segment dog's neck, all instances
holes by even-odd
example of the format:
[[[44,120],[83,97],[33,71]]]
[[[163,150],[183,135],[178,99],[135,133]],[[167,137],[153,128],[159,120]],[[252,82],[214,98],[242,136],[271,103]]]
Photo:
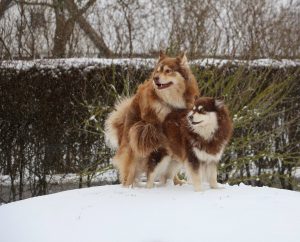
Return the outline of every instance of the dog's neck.
[[[172,108],[177,108],[181,109],[186,108],[186,104],[184,98],[181,96],[177,96],[172,93],[174,92],[167,92],[162,95],[160,95],[160,93],[157,94],[164,103],[168,106]]]
[[[212,140],[213,137],[216,131],[216,129],[212,129],[211,127],[200,127],[202,128],[193,129],[193,131],[203,138],[205,141],[209,141]]]
[[[175,88],[171,88],[167,90],[162,91],[158,91],[153,88],[153,90],[158,97],[168,106],[172,109],[176,108],[177,109],[182,109],[187,107],[186,104],[186,102],[183,93],[179,93],[181,92],[179,90]]]
[[[217,131],[219,127],[218,126],[217,119],[214,123],[213,121],[210,125],[207,125],[203,127],[199,126],[196,126],[196,127],[190,124],[189,125],[191,130],[198,135],[204,140],[208,142],[212,140]]]

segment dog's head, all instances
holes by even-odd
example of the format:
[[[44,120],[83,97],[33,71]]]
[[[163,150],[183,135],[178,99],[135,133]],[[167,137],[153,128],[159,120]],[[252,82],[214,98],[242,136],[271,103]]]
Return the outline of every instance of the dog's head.
[[[196,98],[195,103],[193,109],[188,113],[187,118],[190,126],[193,130],[195,132],[202,136],[204,139],[208,140],[212,137],[219,126],[218,121],[218,116],[220,112],[224,112],[224,101],[220,99],[217,99],[209,97],[201,97],[197,99]]]
[[[188,79],[189,79],[190,72],[187,59],[185,54],[182,54],[174,58],[168,57],[161,51],[158,62],[151,76],[153,83],[154,88],[158,96],[164,100],[164,101],[172,106],[179,108],[184,108],[185,104],[183,99],[183,95],[186,89]]]

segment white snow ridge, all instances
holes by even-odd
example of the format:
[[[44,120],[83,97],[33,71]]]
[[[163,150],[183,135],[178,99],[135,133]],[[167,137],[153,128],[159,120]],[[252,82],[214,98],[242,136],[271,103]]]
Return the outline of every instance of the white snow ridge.
[[[218,242],[286,242],[300,242],[300,193],[284,190],[264,187],[260,188],[242,185],[238,186],[225,185],[223,189],[214,190],[208,189],[200,193],[193,192],[192,185],[159,187],[153,189],[137,188],[130,189],[115,185],[97,187],[63,192],[29,199],[0,206],[0,242],[7,242],[159,242]]]

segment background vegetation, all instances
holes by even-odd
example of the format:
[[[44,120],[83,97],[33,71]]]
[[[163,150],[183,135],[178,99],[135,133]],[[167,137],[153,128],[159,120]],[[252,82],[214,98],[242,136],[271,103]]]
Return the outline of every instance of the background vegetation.
[[[300,58],[300,0],[171,0],[97,0],[0,0],[0,59],[18,59],[70,57],[115,57],[150,56],[162,49],[167,49],[176,54],[181,50],[187,50],[190,58],[194,58],[206,56],[219,56],[229,58],[239,58],[250,59],[263,57],[282,58]]]
[[[235,127],[234,136],[220,166],[220,181],[234,184],[242,181],[248,184],[272,186],[295,190],[299,189],[300,117],[299,111],[300,87],[300,0],[146,0],[0,0],[0,203],[53,192],[59,190],[101,184],[100,175],[110,169],[109,160],[112,154],[103,141],[103,123],[107,113],[111,111],[114,102],[120,98],[134,93],[136,86],[147,78],[154,64],[142,65],[134,58],[126,64],[116,61],[114,65],[99,64],[99,59],[79,60],[51,59],[79,57],[100,57],[103,63],[111,61],[103,58],[157,57],[159,50],[164,48],[170,55],[177,55],[179,51],[187,51],[188,59],[207,58],[218,58],[234,61],[221,66],[194,64],[192,68],[204,96],[224,96],[231,111]],[[250,65],[246,62],[257,58],[288,59],[296,60],[287,67],[268,65],[256,66]],[[116,182],[116,173],[110,173],[109,177],[114,177],[108,182]],[[236,58],[245,60],[243,65],[235,64]],[[30,64],[27,60],[44,59]],[[69,180],[67,187],[60,183]],[[72,178],[67,174],[75,174]]]
[[[52,66],[52,68],[35,66],[23,69],[0,67],[0,80],[1,86],[0,105],[0,174],[6,175],[10,184],[2,184],[2,200],[6,202],[30,196],[51,193],[56,174],[75,173],[79,175],[73,183],[75,187],[89,186],[93,184],[93,178],[98,174],[110,168],[109,160],[113,153],[104,145],[103,126],[106,115],[112,110],[114,102],[122,96],[129,95],[135,91],[136,86],[147,78],[152,68],[148,66],[118,65],[108,66],[96,64],[73,67]],[[299,142],[300,138],[299,86],[300,66],[286,68],[270,67],[251,67],[247,65],[228,64],[221,66],[205,66],[193,65],[193,71],[199,83],[202,95],[215,96],[224,96],[231,111],[234,123],[234,135],[230,145],[227,149],[220,165],[220,182],[234,184],[241,182],[260,186],[265,185],[297,190],[300,184],[295,175],[296,168],[300,166]]]

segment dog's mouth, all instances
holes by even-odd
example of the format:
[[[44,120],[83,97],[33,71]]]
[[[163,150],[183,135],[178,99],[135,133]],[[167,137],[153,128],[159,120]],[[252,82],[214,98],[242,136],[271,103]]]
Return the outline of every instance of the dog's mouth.
[[[203,121],[204,120],[197,122],[191,121],[192,126],[193,125],[196,125],[202,123]]]
[[[154,82],[158,89],[163,89],[167,88],[173,84],[173,82],[169,82],[165,84],[161,83],[158,81],[154,81]]]

